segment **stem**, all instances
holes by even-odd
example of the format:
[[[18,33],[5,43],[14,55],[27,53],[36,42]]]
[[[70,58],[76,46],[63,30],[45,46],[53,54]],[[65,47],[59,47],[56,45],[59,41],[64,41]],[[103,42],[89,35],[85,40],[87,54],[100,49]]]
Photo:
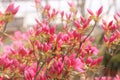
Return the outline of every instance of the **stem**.
[[[1,35],[0,36],[3,35],[7,37],[10,37],[8,34],[1,31],[0,32]]]
[[[34,41],[33,42],[30,38],[30,42],[33,49],[33,54],[37,61],[38,61],[35,50]]]
[[[34,80],[36,80],[37,76],[39,72],[38,68],[39,69],[40,60],[40,58],[37,62],[36,74],[35,75]]]
[[[83,43],[84,43],[94,30],[97,23],[95,21],[95,23],[92,29],[88,35],[86,36],[82,42]]]
[[[86,37],[81,41],[81,40],[80,38],[80,42],[78,50],[76,58],[77,56],[78,58],[78,54],[80,50],[82,45],[88,38],[94,30],[96,25],[97,25],[97,23],[96,21],[92,29]]]
[[[68,50],[66,53],[67,54],[71,53],[74,47],[75,47],[75,42]]]
[[[5,24],[5,25],[3,29],[3,34],[6,30],[8,22],[6,23]]]
[[[42,69],[43,65],[44,66],[46,62],[46,60],[44,61],[40,67],[40,68],[39,70],[40,58],[37,62],[37,68],[36,73],[34,79],[35,80],[36,80],[37,77],[39,73]]]

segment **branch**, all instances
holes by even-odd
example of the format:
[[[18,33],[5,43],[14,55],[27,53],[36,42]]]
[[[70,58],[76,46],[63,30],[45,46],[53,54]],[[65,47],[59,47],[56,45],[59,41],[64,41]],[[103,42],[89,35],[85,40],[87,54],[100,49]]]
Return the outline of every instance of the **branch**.
[[[6,30],[8,22],[6,23],[5,24],[5,25],[3,29],[3,34]]]
[[[44,66],[46,62],[46,60],[44,61],[40,67],[40,68],[39,70],[40,59],[39,57],[39,60],[37,62],[36,74],[35,75],[34,80],[36,80],[39,73],[42,69],[43,65]]]
[[[88,38],[94,30],[96,25],[97,25],[97,23],[96,21],[92,29],[86,37],[81,41],[81,38],[80,40],[79,44],[80,42],[78,50],[76,58],[77,56],[78,58],[78,54],[80,50],[82,45]]]

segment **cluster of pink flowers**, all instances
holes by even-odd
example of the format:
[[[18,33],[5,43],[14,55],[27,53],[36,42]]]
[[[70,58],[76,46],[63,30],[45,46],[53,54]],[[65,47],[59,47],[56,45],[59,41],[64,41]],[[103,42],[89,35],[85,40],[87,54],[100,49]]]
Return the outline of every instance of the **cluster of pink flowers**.
[[[14,16],[17,12],[19,8],[19,6],[15,7],[14,4],[13,2],[12,4],[8,5],[8,6],[4,12],[3,14],[0,10],[0,31],[3,27],[3,26],[12,20]]]
[[[75,78],[79,80],[84,76],[84,80],[90,79],[89,78],[90,72],[96,73],[100,67],[101,66],[100,64],[103,59],[103,56],[99,56],[99,51],[97,47],[98,46],[93,43],[94,39],[91,35],[95,27],[101,16],[102,11],[103,7],[100,7],[95,13],[88,9],[88,13],[91,15],[87,18],[80,16],[79,19],[76,15],[78,14],[76,9],[72,3],[68,3],[70,7],[70,14],[66,13],[63,11],[60,12],[54,9],[53,9],[48,5],[47,5],[41,10],[44,17],[42,21],[40,21],[36,19],[37,24],[26,32],[24,33],[19,32],[21,31],[17,31],[12,35],[7,35],[11,42],[10,45],[5,45],[2,41],[3,39],[0,35],[0,48],[4,49],[2,50],[1,50],[0,54],[2,54],[0,57],[0,80],[74,80]],[[103,22],[103,26],[102,26],[106,33],[105,34],[104,39],[107,44],[109,44],[113,43],[119,39],[119,36],[115,34],[120,34],[120,32],[114,29],[116,29],[119,24],[118,25],[114,25],[112,21],[108,24],[104,21]],[[10,13],[10,15],[8,15],[9,19],[13,18],[13,17],[17,12],[19,8],[19,6],[14,8],[14,4],[10,4],[6,10],[5,13]],[[61,22],[63,27],[62,31],[59,31],[55,28],[57,28],[57,24],[53,24],[52,21],[56,20],[56,19],[59,14],[61,17]],[[94,80],[107,80],[107,78],[105,77],[95,77]],[[38,9],[40,6],[40,1],[36,0],[36,8]],[[114,30],[116,32],[112,34],[111,35],[109,39],[108,37],[109,31]],[[119,76],[115,77],[114,76],[114,80],[119,80]],[[116,15],[114,20],[118,21],[118,17]],[[91,21],[94,21],[94,24],[91,24]],[[3,18],[2,12],[0,16],[1,17],[2,16]],[[1,33],[5,34],[5,31]],[[2,24],[0,20],[0,25]],[[5,18],[7,16],[5,15],[4,15]],[[108,79],[112,80],[112,78]]]

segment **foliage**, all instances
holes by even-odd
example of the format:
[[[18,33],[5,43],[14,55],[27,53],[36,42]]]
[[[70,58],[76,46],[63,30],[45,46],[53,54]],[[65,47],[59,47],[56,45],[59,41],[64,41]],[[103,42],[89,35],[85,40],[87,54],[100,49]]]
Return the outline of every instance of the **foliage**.
[[[14,35],[9,35],[5,32],[7,25],[7,23],[11,21],[17,12],[20,6],[16,7],[15,8],[13,3],[9,5],[4,13],[0,13],[0,26],[1,30],[0,47],[4,50],[1,50],[2,55],[0,57],[0,80],[87,80],[91,79],[100,80],[107,80],[107,76],[108,76],[109,80],[112,80],[112,78],[115,80],[119,80],[119,76],[116,73],[120,65],[116,65],[116,63],[120,64],[119,55],[120,57],[119,50],[120,52],[119,47],[120,34],[119,30],[120,22],[119,24],[120,18],[119,20],[120,16],[119,12],[118,14],[114,16],[115,22],[111,21],[108,23],[104,20],[103,19],[102,26],[102,27],[104,31],[104,40],[103,44],[105,44],[106,48],[106,52],[104,58],[104,60],[103,56],[99,56],[99,50],[97,47],[98,44],[95,43],[94,36],[91,35],[95,28],[96,27],[98,27],[98,24],[101,19],[101,14],[103,9],[102,5],[96,12],[92,12],[89,8],[88,10],[89,16],[85,18],[81,16],[76,16],[79,14],[77,10],[72,3],[67,3],[70,7],[70,13],[66,13],[63,11],[58,11],[54,9],[51,8],[49,4],[41,8],[39,2],[40,4],[40,0],[36,0],[36,9],[41,11],[42,16],[44,16],[42,20],[36,19],[36,23],[37,23],[35,26],[24,33],[22,33],[19,31],[15,31]],[[56,27],[57,29],[58,25],[53,22],[60,18],[60,21],[63,29],[57,33]],[[7,36],[11,41],[12,43],[9,45],[5,45],[3,41],[3,35]],[[101,75],[105,73],[103,71],[100,76],[97,76],[101,73],[100,70],[105,69],[107,70],[105,72],[107,75]],[[115,70],[115,73],[113,75],[109,74],[110,70]],[[101,64],[100,64],[102,60],[103,60],[104,67],[103,69]],[[113,67],[115,68],[111,68],[111,66]],[[92,72],[92,76],[91,78],[91,74]]]

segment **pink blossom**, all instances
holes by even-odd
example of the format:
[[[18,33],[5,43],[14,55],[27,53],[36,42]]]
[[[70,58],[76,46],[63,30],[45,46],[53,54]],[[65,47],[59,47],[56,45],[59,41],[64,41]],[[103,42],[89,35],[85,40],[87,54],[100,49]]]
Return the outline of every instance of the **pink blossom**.
[[[58,11],[54,9],[53,8],[51,15],[51,17],[53,17],[57,15],[58,13]]]
[[[56,30],[54,25],[50,27],[50,33],[51,35],[55,34]]]
[[[0,57],[0,65],[4,66],[3,67],[3,68],[7,68],[11,66],[12,62],[7,56],[4,56]]]
[[[38,5],[40,4],[40,0],[35,0],[35,4]]]
[[[86,64],[89,64],[93,62],[93,59],[90,57],[88,57],[86,61]]]
[[[83,24],[84,22],[85,24],[86,20],[84,17],[80,16],[80,20],[81,20]]]
[[[108,39],[106,35],[104,37],[104,41],[107,42],[108,42]]]
[[[68,34],[63,34],[62,36],[62,40],[66,42],[68,42],[69,38]]]
[[[118,35],[117,36],[114,32],[110,37],[111,38],[107,38],[106,34],[104,37],[104,41],[107,42],[111,43],[112,42],[116,40]]]
[[[24,47],[20,47],[18,50],[18,53],[23,56],[24,56],[28,55],[29,51]]]
[[[49,11],[51,7],[50,5],[46,5],[44,8],[44,10]]]
[[[103,6],[101,6],[96,13],[98,17],[102,12],[103,10]]]
[[[81,38],[81,34],[80,34],[75,30],[72,31],[74,32],[71,32],[75,40],[76,39],[80,39]]]
[[[68,58],[68,56],[65,57],[65,60],[69,68],[72,67],[74,67],[72,68],[80,72],[84,72],[83,68],[84,64],[81,60],[80,58],[75,58],[76,54],[75,53],[71,54]]]
[[[120,17],[120,13],[118,11],[117,15]]]
[[[74,3],[72,2],[68,2],[68,4],[70,7],[74,7]]]
[[[117,74],[114,78],[114,80],[120,80],[119,74],[118,76]]]
[[[66,12],[66,19],[69,20],[70,20],[70,19],[72,15],[71,13],[67,14]]]
[[[93,46],[87,45],[85,49],[86,52],[91,55],[92,54],[97,55],[98,53],[98,49],[97,48]]]
[[[61,59],[55,60],[54,58],[54,63],[51,67],[49,71],[49,73],[52,77],[52,75],[58,75],[56,77],[60,75],[61,74],[63,70],[64,64]]]
[[[58,41],[57,47],[58,45],[58,49],[59,48],[62,46],[63,42],[61,39]]]
[[[59,32],[57,36],[56,42],[57,41],[59,41],[62,37],[63,34],[61,33],[63,32]]]
[[[90,19],[86,20],[83,24],[83,28],[86,28],[89,24],[91,20],[92,19]]]
[[[12,13],[14,15],[18,12],[19,8],[19,6],[15,7],[14,4],[15,3],[10,3],[12,4],[9,4],[5,12],[8,13]]]
[[[37,47],[38,50],[42,50],[43,46],[39,41],[35,41],[34,43]]]
[[[0,20],[0,30],[4,27],[2,26],[6,23],[2,20]],[[1,16],[0,15],[0,17],[1,17]]]
[[[38,28],[40,29],[37,29],[35,35],[38,36],[40,36],[38,35],[42,32],[42,28]]]
[[[108,24],[108,27],[112,26],[113,22],[114,21],[110,21]]]
[[[49,33],[49,26],[46,24],[45,23],[42,27],[42,32]]]
[[[63,19],[64,16],[64,11],[61,11],[60,14]]]
[[[43,70],[39,76],[38,74],[37,80],[48,80],[47,77],[45,73],[46,70]]]
[[[87,9],[88,13],[92,16],[95,14],[91,11],[93,10]]]
[[[113,42],[117,37],[117,35],[116,34],[112,34],[112,35],[109,40],[109,42]]]
[[[46,44],[43,44],[43,51],[47,52],[47,51],[51,49],[52,45],[48,43],[44,43]]]
[[[79,29],[81,26],[79,21],[77,19],[74,23],[77,28]]]
[[[34,67],[29,67],[27,68],[26,68],[24,72],[25,78],[25,80],[33,80],[36,73],[35,69],[36,70]]]

